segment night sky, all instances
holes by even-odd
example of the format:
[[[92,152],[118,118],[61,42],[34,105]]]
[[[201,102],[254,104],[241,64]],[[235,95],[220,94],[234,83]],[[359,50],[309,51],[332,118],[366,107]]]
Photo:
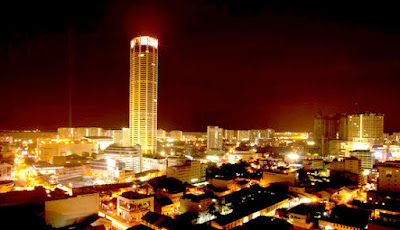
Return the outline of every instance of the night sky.
[[[280,131],[313,131],[313,116],[321,109],[327,114],[339,112],[354,112],[357,104],[358,111],[385,112],[385,131],[400,131],[400,25],[400,15],[395,5],[358,4],[316,5],[298,5],[262,4],[256,1],[159,1],[38,1],[9,3],[0,7],[0,129],[32,129],[53,130],[61,126],[68,126],[68,74],[71,73],[73,126],[95,126],[107,128],[128,127],[129,104],[129,40],[138,35],[149,35],[159,38],[159,84],[158,127],[166,130],[205,131],[207,125],[217,125],[230,129],[252,129],[273,128]]]

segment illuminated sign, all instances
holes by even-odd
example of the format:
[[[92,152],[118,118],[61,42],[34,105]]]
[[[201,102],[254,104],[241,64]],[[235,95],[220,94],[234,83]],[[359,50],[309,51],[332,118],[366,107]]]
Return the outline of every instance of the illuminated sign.
[[[142,37],[133,38],[135,39],[131,40],[131,48],[134,48],[137,44],[141,45],[145,45],[155,47],[153,48],[158,48],[158,40],[154,38],[147,36],[140,36]]]

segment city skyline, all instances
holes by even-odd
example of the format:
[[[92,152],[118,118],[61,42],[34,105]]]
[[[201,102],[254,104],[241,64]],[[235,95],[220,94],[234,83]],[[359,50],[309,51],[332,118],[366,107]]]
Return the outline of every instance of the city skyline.
[[[145,35],[157,37],[161,42],[159,104],[159,127],[168,130],[204,131],[208,125],[216,125],[230,129],[253,129],[272,128],[277,130],[312,131],[314,115],[323,107],[326,114],[354,112],[357,102],[360,111],[380,112],[385,114],[385,131],[395,131],[400,129],[400,121],[396,120],[397,108],[391,103],[397,99],[396,90],[399,47],[395,41],[399,31],[391,25],[399,20],[391,14],[376,13],[372,23],[366,18],[375,7],[364,5],[366,13],[352,11],[357,6],[351,6],[347,9],[328,9],[319,5],[313,10],[292,5],[287,8],[280,5],[257,4],[244,6],[244,11],[235,3],[207,4],[203,2],[196,4],[179,2],[168,5],[138,2],[134,4],[101,2],[93,5],[85,5],[79,10],[70,5],[56,15],[46,11],[39,17],[26,21],[31,12],[13,21],[13,28],[1,23],[6,35],[2,41],[1,55],[5,61],[1,63],[3,71],[1,82],[5,89],[0,99],[3,106],[0,122],[1,129],[31,129],[54,130],[58,127],[68,127],[68,110],[66,54],[66,32],[72,29],[73,65],[73,87],[72,116],[73,126],[96,126],[108,128],[129,127],[129,90],[127,78],[129,74],[129,42],[134,36]],[[137,20],[147,14],[152,15],[152,19],[145,22]],[[109,21],[101,18],[103,14],[112,15],[113,19]],[[18,8],[10,3],[10,15]],[[335,10],[341,13],[343,20],[334,16]],[[40,7],[32,4],[32,10]],[[45,20],[50,15],[54,20]],[[250,42],[243,43],[243,37]],[[135,14],[127,14],[131,9]]]
[[[378,3],[328,3],[270,3],[266,1],[221,0],[173,1],[147,0],[98,0],[81,2],[67,1],[4,3],[0,17],[0,204],[0,216],[3,228],[32,229],[132,230],[136,229],[173,230],[218,230],[289,229],[327,230],[358,229],[392,230],[400,227],[400,126],[397,87],[400,83],[400,16],[396,8]]]

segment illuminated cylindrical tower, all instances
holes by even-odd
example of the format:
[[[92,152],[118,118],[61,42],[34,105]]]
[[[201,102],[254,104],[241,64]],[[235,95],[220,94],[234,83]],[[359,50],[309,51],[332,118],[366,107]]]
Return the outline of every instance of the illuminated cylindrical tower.
[[[158,87],[158,40],[148,36],[140,36],[131,40],[130,59],[130,112],[129,116],[130,136],[130,143],[132,146],[137,144],[141,145],[143,153],[148,154],[155,154],[157,143],[156,139],[157,135],[157,109]]]

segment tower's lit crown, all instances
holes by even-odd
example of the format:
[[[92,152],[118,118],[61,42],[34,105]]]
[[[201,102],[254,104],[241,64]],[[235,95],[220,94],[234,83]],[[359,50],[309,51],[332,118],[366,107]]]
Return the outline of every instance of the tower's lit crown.
[[[131,48],[133,48],[137,45],[146,45],[151,46],[157,49],[158,47],[158,40],[154,38],[147,36],[139,36],[141,37],[137,37],[131,40]]]

